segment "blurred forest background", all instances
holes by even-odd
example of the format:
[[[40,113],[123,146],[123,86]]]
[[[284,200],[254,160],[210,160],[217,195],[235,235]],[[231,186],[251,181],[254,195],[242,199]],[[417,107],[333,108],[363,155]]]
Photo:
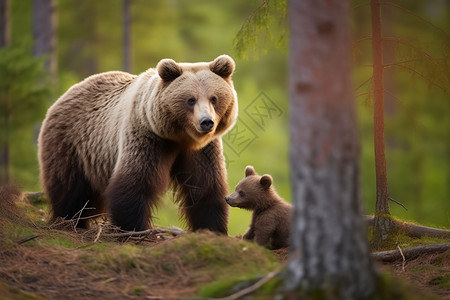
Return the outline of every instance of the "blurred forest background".
[[[0,147],[9,146],[10,180],[19,183],[24,191],[41,191],[37,158],[36,137],[47,108],[72,85],[92,74],[113,70],[126,70],[136,74],[156,65],[161,58],[172,58],[180,62],[210,61],[221,54],[233,55],[237,64],[237,70],[233,78],[239,99],[239,119],[234,129],[223,138],[230,192],[243,176],[245,165],[254,165],[258,173],[271,173],[279,194],[290,202],[288,108],[287,85],[287,53],[286,18],[283,1],[277,1],[276,9],[269,9],[255,25],[267,24],[261,30],[247,31],[243,38],[251,43],[246,51],[235,39],[242,25],[255,15],[255,10],[267,1],[209,1],[205,0],[185,1],[106,0],[88,1],[65,0],[56,2],[55,17],[55,61],[47,66],[49,55],[33,55],[34,43],[33,30],[37,30],[33,17],[33,1],[10,1],[9,6],[10,39],[8,45],[0,49],[0,110],[9,122],[2,121]],[[383,35],[390,38],[384,41],[386,149],[389,196],[407,206],[407,211],[391,201],[391,212],[393,216],[435,227],[450,229],[450,36],[450,3],[444,0],[418,1],[409,0],[383,5],[382,16]],[[365,213],[373,213],[376,199],[373,141],[373,98],[371,94],[372,58],[370,36],[371,32],[369,3],[365,1],[350,1],[352,9],[355,97],[357,103],[361,138],[361,180]],[[156,226],[183,226],[178,220],[177,211],[169,194],[158,210]],[[231,208],[229,231],[232,235],[243,234],[250,221],[250,212]],[[130,39],[124,39],[124,3],[129,3]],[[124,45],[129,41],[129,60],[124,59]]]

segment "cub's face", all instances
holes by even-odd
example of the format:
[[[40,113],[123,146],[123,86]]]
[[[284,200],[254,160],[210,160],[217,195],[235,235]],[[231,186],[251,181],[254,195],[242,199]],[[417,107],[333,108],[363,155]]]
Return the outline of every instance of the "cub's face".
[[[258,207],[261,200],[266,198],[269,189],[272,184],[272,178],[270,175],[266,175],[260,176],[257,174],[252,166],[247,166],[245,170],[245,178],[240,181],[237,185],[234,192],[225,198],[226,202],[233,207],[237,207],[247,209],[254,209]]]
[[[208,63],[197,63],[191,64],[179,63],[166,59],[161,61],[157,67],[158,74],[162,80],[163,87],[158,105],[158,109],[160,114],[159,119],[163,119],[162,133],[166,138],[174,140],[193,149],[199,149],[203,147],[216,137],[222,135],[234,125],[237,117],[237,98],[231,78],[235,68],[234,62],[229,56],[223,55]]]

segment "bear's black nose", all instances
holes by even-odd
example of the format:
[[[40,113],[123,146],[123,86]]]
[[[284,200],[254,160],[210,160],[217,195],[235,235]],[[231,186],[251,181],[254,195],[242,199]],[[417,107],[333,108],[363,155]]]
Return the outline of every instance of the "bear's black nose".
[[[200,121],[200,126],[203,131],[208,132],[212,129],[214,125],[214,121],[211,119],[207,117],[203,117]]]

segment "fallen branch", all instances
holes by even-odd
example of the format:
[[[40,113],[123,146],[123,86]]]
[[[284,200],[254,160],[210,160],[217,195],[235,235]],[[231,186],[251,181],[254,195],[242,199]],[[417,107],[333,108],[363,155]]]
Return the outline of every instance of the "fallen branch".
[[[101,236],[108,237],[138,237],[145,236],[151,234],[171,233],[175,236],[181,235],[181,234],[185,233],[185,231],[179,228],[175,227],[171,227],[167,228],[159,228],[149,229],[142,231],[134,231],[115,233],[104,234]]]
[[[399,221],[392,218],[395,226],[406,235],[415,238],[419,238],[423,236],[433,237],[440,238],[450,238],[450,230],[440,229],[408,223]],[[374,216],[368,216],[364,216],[368,226],[373,226],[374,220]]]
[[[376,260],[383,262],[391,262],[399,260],[411,260],[416,258],[421,255],[426,254],[435,254],[444,252],[450,249],[450,243],[445,244],[441,244],[420,246],[404,249],[402,251],[396,250],[385,251],[373,252],[372,257]]]
[[[273,271],[269,273],[265,276],[252,285],[233,294],[226,297],[220,298],[217,299],[219,300],[236,300],[249,294],[255,291],[265,284],[266,283],[274,278],[284,270],[287,265],[297,258],[301,254],[298,252],[296,252],[289,257],[288,260],[279,266]]]

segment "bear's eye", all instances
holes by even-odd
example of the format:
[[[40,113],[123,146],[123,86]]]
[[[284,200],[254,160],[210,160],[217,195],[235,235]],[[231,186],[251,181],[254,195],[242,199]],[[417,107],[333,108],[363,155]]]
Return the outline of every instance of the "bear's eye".
[[[214,96],[210,98],[210,101],[214,106],[217,102],[217,98]]]
[[[246,194],[242,191],[239,191],[239,195],[242,197],[246,196],[244,195]]]
[[[196,102],[196,99],[192,97],[193,98],[189,98],[187,101],[187,104],[190,106],[194,106]]]

